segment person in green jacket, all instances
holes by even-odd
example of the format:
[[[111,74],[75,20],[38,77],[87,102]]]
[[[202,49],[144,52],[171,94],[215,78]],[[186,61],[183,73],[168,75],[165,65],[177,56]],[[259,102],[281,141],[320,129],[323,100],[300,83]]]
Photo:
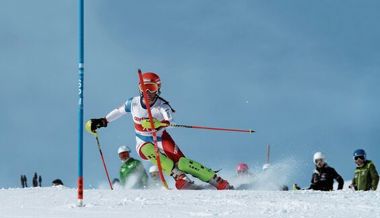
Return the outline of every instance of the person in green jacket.
[[[146,172],[141,162],[141,161],[135,159],[129,156],[131,151],[129,147],[123,145],[119,147],[118,151],[119,157],[122,162],[119,173],[120,180],[120,184],[125,187],[130,188],[137,189],[146,188],[147,186],[147,181],[148,177]]]
[[[375,166],[373,162],[369,160],[366,159],[366,154],[365,150],[361,149],[358,149],[354,151],[353,155],[356,166],[355,173],[354,177],[350,186],[351,189],[363,191],[374,190],[376,190],[378,185],[379,180],[379,176]]]

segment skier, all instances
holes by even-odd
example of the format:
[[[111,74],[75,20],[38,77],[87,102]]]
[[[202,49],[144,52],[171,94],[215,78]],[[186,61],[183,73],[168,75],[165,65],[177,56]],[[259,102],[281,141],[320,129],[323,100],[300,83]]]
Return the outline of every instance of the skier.
[[[354,177],[350,186],[351,189],[365,191],[372,190],[376,190],[378,185],[379,180],[379,176],[375,166],[373,162],[371,160],[367,160],[366,158],[366,154],[365,150],[361,149],[358,149],[354,151],[353,156],[354,161],[356,165],[357,166],[355,170]]]
[[[120,177],[120,184],[123,186],[128,186],[128,188],[145,188],[147,184],[147,180],[148,178],[145,170],[141,162],[141,161],[135,159],[129,156],[131,151],[129,147],[123,145],[119,147],[118,151],[119,157],[122,163],[119,173]]]
[[[315,169],[313,175],[312,174],[311,184],[309,188],[310,189],[314,190],[327,191],[332,191],[333,187],[334,179],[338,182],[338,190],[341,190],[343,188],[344,182],[343,178],[337,173],[335,169],[331,167],[326,163],[326,159],[323,153],[319,152],[316,152],[313,157],[313,161],[315,165]]]
[[[194,182],[185,174],[189,174],[201,180],[210,184],[219,190],[228,189],[233,188],[228,182],[220,177],[212,170],[195,161],[188,158],[184,155],[172,138],[166,130],[172,120],[172,113],[175,112],[168,102],[160,96],[161,92],[161,81],[159,76],[152,72],[147,72],[142,75],[146,90],[148,103],[144,101],[142,87],[139,83],[140,95],[129,99],[122,105],[112,111],[103,118],[93,119],[87,122],[86,129],[93,132],[102,127],[107,127],[108,123],[115,121],[127,113],[131,113],[133,119],[136,135],[136,149],[141,158],[150,161],[157,166],[156,155],[154,148],[152,131],[145,104],[149,103],[154,121],[154,127],[157,131],[158,145],[160,152],[161,165],[164,173],[173,177],[175,181],[175,185],[177,189],[194,189]]]
[[[42,179],[41,175],[39,175],[38,180],[38,186],[41,187],[42,187]]]

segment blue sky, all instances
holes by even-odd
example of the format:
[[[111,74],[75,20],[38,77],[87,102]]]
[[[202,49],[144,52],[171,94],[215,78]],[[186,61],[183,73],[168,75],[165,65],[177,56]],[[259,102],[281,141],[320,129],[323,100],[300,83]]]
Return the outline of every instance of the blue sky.
[[[201,125],[232,128],[257,129],[254,135],[181,129],[171,129],[170,133],[187,156],[215,169],[223,168],[226,173],[232,171],[238,162],[246,162],[252,166],[261,166],[265,159],[265,144],[272,144],[272,162],[290,158],[296,160],[294,182],[307,186],[313,168],[312,156],[315,151],[325,151],[329,162],[346,179],[351,179],[354,167],[351,154],[354,149],[361,147],[367,150],[369,158],[379,165],[380,123],[380,104],[378,100],[380,76],[380,29],[378,24],[380,3],[376,1],[192,1],[178,3],[178,1],[116,1],[93,0],[86,2],[85,69],[85,118],[102,117],[130,97],[137,95],[137,68],[157,72],[163,81],[162,96],[169,100],[176,110],[175,119],[178,124]],[[0,133],[0,187],[19,187],[19,176],[24,173],[30,178],[35,171],[42,174],[45,186],[56,178],[61,178],[68,186],[75,186],[77,177],[77,5],[75,1],[38,1],[2,0],[0,11],[0,70],[2,77],[0,81],[1,118]],[[130,117],[126,116],[101,131],[101,143],[112,177],[116,177],[119,165],[116,148],[122,143],[134,148],[134,133]],[[85,134],[85,184],[95,186],[103,182],[105,178],[95,141],[92,137]]]

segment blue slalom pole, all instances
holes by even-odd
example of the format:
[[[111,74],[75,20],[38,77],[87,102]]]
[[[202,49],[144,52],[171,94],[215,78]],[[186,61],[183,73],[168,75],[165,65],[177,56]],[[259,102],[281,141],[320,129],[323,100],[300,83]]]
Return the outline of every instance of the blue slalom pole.
[[[79,79],[79,89],[78,120],[78,206],[82,207],[83,205],[83,167],[83,130],[84,122],[83,115],[84,103],[83,99],[84,67],[84,0],[79,0],[79,61],[78,65]]]

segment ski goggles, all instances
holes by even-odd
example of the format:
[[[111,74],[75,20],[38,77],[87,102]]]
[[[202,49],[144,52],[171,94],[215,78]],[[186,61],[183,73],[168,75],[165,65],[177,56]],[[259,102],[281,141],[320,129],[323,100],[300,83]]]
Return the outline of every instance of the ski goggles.
[[[354,159],[355,161],[359,159],[364,160],[366,158],[363,156],[355,156]]]
[[[323,160],[325,159],[316,159],[315,162],[315,164],[317,164],[325,161]]]
[[[145,92],[146,91],[148,91],[152,93],[154,92],[158,92],[159,90],[159,85],[156,83],[144,83]],[[139,85],[139,89],[142,93],[143,92],[143,88],[141,84]]]

